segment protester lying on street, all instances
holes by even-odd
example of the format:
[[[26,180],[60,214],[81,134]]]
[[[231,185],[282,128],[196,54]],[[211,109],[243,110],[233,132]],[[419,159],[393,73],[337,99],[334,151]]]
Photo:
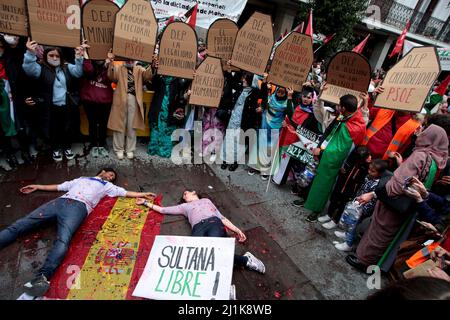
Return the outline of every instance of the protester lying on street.
[[[145,193],[128,191],[113,184],[117,177],[116,171],[110,168],[104,168],[98,172],[95,177],[83,177],[55,185],[28,185],[19,190],[24,194],[29,194],[36,191],[48,191],[67,192],[62,196],[44,204],[23,218],[19,220],[0,232],[0,249],[5,247],[21,236],[40,227],[45,223],[57,221],[57,238],[44,264],[33,279],[24,285],[25,292],[31,296],[43,296],[50,286],[50,279],[64,258],[73,235],[86,217],[91,213],[103,197],[154,198],[154,194],[149,192]]]
[[[228,237],[226,228],[232,231],[238,235],[238,242],[246,242],[246,235],[230,221],[224,217],[210,199],[201,197],[194,191],[184,191],[182,198],[182,204],[176,206],[166,207],[162,207],[152,204],[145,199],[140,198],[135,201],[139,205],[144,205],[157,212],[170,215],[183,215],[188,219],[192,229],[192,236],[199,237]],[[237,266],[241,266],[265,274],[265,265],[250,252],[246,252],[243,256],[235,255],[234,262]]]
[[[80,78],[83,74],[83,63],[85,47],[83,44],[75,49],[75,64],[66,64],[62,52],[60,48],[47,48],[44,52],[42,61],[37,62],[37,51],[38,43],[29,39],[27,43],[27,51],[24,56],[23,69],[28,76],[38,80],[38,97],[41,102],[41,110],[48,114],[41,125],[45,130],[53,150],[53,159],[57,162],[62,161],[63,155],[69,160],[73,159],[75,156],[71,148],[70,134],[71,126],[71,116],[74,108],[78,108],[78,100],[77,91],[73,84],[73,78]]]

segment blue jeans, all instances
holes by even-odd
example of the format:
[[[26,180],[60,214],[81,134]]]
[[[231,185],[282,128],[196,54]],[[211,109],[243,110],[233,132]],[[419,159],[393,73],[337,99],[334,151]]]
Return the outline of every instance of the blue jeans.
[[[16,240],[18,237],[38,228],[49,222],[57,222],[57,237],[53,246],[43,266],[39,271],[39,274],[44,274],[49,280],[65,256],[70,242],[73,235],[86,217],[88,212],[84,203],[70,199],[58,198],[43,205],[38,208],[25,217],[19,220],[0,232],[0,250]]]
[[[203,220],[195,225],[192,230],[192,236],[197,237],[228,237],[225,227],[220,218],[216,217],[213,217]],[[246,267],[248,260],[246,256],[234,255],[234,264],[241,266]]]

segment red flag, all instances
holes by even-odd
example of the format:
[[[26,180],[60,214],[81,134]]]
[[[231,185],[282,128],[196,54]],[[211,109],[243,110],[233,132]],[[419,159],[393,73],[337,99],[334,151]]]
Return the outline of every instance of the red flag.
[[[187,23],[190,25],[195,29],[196,25],[197,15],[198,8],[198,4],[196,4],[193,8],[192,14],[190,16],[186,22]]]
[[[450,75],[448,75],[443,81],[434,91],[435,92],[442,96],[444,96],[445,95],[447,90],[450,83]]]
[[[292,30],[295,32],[303,33],[304,23],[303,21],[301,24],[300,24],[295,28]]]
[[[368,34],[364,40],[359,44],[355,47],[354,47],[352,51],[360,54],[362,53],[364,48],[367,43],[368,40],[370,36],[370,34]]]
[[[337,33],[335,33],[331,35],[326,37],[323,41],[323,44],[321,45],[326,45],[328,43],[333,39],[336,34]]]
[[[397,54],[400,53],[403,47],[404,42],[406,38],[406,35],[410,27],[410,21],[409,21],[397,40],[396,44],[394,48],[389,57],[390,58],[391,58]]]
[[[175,21],[175,17],[173,16],[172,16],[166,21],[165,25],[166,23],[166,26]]]
[[[309,14],[309,18],[307,26],[305,33],[307,35],[311,35],[309,36],[313,37],[313,20],[312,9],[311,9]]]

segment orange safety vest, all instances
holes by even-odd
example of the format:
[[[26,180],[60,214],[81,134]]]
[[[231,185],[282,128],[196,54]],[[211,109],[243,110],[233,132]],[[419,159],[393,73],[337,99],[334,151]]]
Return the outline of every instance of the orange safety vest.
[[[390,157],[387,155],[391,152],[396,152],[404,147],[406,143],[409,139],[412,134],[419,128],[421,124],[415,119],[410,119],[398,129],[396,133],[390,143],[387,150],[384,155],[382,159],[386,160]]]
[[[381,109],[377,114],[377,115],[374,120],[368,128],[367,128],[365,137],[364,138],[362,145],[367,145],[370,139],[382,128],[391,120],[395,113],[395,110]]]

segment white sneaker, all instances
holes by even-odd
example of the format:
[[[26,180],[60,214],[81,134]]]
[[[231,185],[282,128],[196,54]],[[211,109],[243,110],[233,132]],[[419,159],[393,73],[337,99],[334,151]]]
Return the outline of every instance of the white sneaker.
[[[325,216],[322,216],[318,218],[318,222],[323,223],[325,223],[331,220],[331,218],[327,215],[323,215]]]
[[[52,156],[54,161],[57,162],[61,162],[63,159],[62,152],[59,150],[55,150],[54,152],[53,150],[53,154]]]
[[[342,231],[336,231],[334,232],[335,236],[336,236],[341,239],[346,239],[346,233]]]
[[[249,252],[247,252],[243,255],[248,258],[247,264],[246,266],[251,270],[253,270],[259,272],[263,274],[265,273],[265,266],[262,261],[258,259],[252,254]]]
[[[75,154],[73,152],[71,148],[67,149],[65,149],[64,152],[64,154],[67,160],[73,160],[75,158]]]
[[[348,246],[346,242],[342,242],[342,243],[335,244],[336,249],[337,249],[341,251],[348,252],[352,250],[352,247]]]
[[[330,220],[329,222],[322,224],[322,227],[329,230],[333,229],[337,227],[337,225],[334,221]]]
[[[217,156],[216,158],[216,154],[212,154],[210,158],[210,162],[213,163],[215,163]]]
[[[134,159],[134,153],[132,152],[128,152],[127,154],[127,158],[130,160]]]
[[[124,158],[124,152],[122,151],[118,151],[120,152],[116,152],[116,155],[119,160],[123,160]]]

